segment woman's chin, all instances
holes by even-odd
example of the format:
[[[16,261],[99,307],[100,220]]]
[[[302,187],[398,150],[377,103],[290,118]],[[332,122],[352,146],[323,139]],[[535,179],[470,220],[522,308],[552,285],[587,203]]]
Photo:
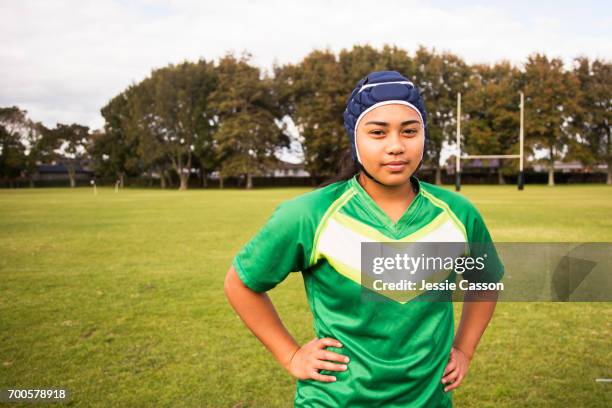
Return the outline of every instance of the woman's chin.
[[[391,172],[383,170],[377,178],[379,180],[385,184],[391,186],[397,186],[405,184],[409,182],[410,177],[411,173],[409,171],[395,172]]]

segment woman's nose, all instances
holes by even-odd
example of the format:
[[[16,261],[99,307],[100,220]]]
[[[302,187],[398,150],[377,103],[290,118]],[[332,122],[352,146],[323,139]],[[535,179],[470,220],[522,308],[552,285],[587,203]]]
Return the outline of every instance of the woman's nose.
[[[387,140],[389,141],[386,149],[388,154],[399,154],[403,153],[404,149],[399,132],[392,132],[388,135],[390,136]]]

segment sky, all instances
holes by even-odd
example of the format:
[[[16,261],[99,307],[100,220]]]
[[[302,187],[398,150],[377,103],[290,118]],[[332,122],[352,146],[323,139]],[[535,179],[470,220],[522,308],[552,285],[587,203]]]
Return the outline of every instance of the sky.
[[[533,52],[543,52],[552,57],[561,57],[569,67],[573,58],[581,55],[612,60],[612,3],[603,1],[449,1],[360,1],[315,0],[305,1],[221,1],[187,0],[165,1],[87,0],[19,1],[0,0],[0,39],[0,106],[16,105],[27,110],[30,118],[51,127],[58,123],[80,123],[95,129],[104,125],[99,109],[129,85],[145,78],[152,69],[187,60],[217,60],[228,52],[252,54],[251,62],[269,71],[274,63],[298,62],[312,50],[327,48],[335,52],[366,44],[378,47],[390,43],[404,49],[412,55],[419,45],[455,53],[470,63],[478,62],[491,63],[505,59],[519,66]]]

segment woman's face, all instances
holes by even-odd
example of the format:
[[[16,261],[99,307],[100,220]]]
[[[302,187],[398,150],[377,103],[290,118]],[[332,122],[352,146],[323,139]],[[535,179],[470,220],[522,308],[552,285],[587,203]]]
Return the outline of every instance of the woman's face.
[[[418,113],[411,107],[400,104],[389,104],[374,108],[361,118],[357,129],[356,144],[362,164],[369,173],[383,184],[394,186],[406,183],[414,172],[422,159],[424,142],[424,129]]]

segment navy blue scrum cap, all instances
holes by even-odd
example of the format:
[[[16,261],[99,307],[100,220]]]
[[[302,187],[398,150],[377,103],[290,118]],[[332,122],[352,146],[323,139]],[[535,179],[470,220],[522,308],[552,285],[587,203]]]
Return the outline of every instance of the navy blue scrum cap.
[[[424,156],[426,151],[428,140],[428,130],[425,106],[420,92],[414,84],[397,71],[375,71],[367,75],[359,81],[348,99],[346,108],[343,114],[344,120],[344,126],[348,135],[353,159],[357,164],[362,165],[356,146],[356,130],[360,120],[366,113],[375,108],[386,104],[397,103],[406,105],[416,110],[419,115],[425,131],[424,140]]]

